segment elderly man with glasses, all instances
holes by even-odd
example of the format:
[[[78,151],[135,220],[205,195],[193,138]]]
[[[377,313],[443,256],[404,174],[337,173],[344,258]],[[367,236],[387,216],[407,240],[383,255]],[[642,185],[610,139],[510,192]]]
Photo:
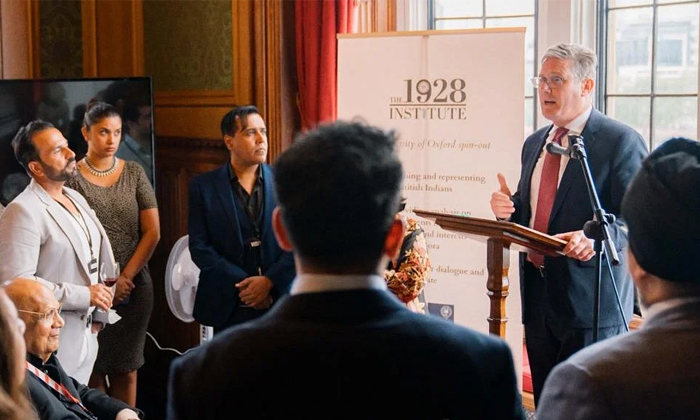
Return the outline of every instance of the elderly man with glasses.
[[[136,409],[95,389],[91,389],[68,375],[63,369],[56,356],[59,346],[60,329],[65,325],[61,315],[61,306],[51,291],[41,283],[33,280],[18,278],[5,285],[5,291],[17,308],[19,316],[26,326],[24,333],[27,353],[25,365],[27,370],[26,380],[32,401],[41,420],[68,419],[83,419],[87,420],[102,419],[129,420],[143,418],[143,413]]]
[[[585,236],[582,229],[585,223],[594,218],[585,178],[579,163],[568,157],[547,153],[544,146],[552,141],[568,149],[570,136],[581,136],[586,149],[593,179],[603,209],[619,217],[623,194],[647,153],[643,139],[634,129],[605,116],[593,108],[592,100],[595,83],[596,57],[594,52],[582,46],[571,44],[560,44],[549,48],[542,58],[539,76],[532,79],[538,93],[542,114],[553,123],[533,133],[523,144],[521,177],[517,189],[512,195],[503,175],[498,174],[500,188],[491,195],[491,208],[497,218],[514,222],[557,237],[567,242],[563,257],[550,257],[535,253],[521,254],[520,272],[526,345],[530,362],[536,405],[547,376],[554,366],[594,341],[594,305],[596,270],[593,241]],[[634,288],[625,268],[624,253],[619,252],[628,245],[625,221],[618,217],[610,227],[611,238],[620,255],[621,264],[612,268],[625,318],[619,309],[610,273],[605,267],[602,272],[598,338],[603,339],[625,331],[625,319],[632,319]]]

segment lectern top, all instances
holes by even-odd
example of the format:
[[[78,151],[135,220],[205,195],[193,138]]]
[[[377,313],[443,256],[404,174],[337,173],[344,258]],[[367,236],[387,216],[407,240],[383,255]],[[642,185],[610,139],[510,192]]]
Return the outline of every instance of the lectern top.
[[[443,229],[456,232],[473,239],[484,242],[491,238],[501,239],[513,249],[523,252],[534,251],[550,256],[561,256],[567,242],[557,238],[512,222],[492,220],[466,216],[447,214],[421,210],[412,210],[418,216],[433,221]]]

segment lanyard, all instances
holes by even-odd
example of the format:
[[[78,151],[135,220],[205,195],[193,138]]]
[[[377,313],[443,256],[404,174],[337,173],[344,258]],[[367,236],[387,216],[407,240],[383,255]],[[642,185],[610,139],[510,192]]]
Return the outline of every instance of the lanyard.
[[[71,202],[78,212],[80,219],[73,213],[62,203],[56,199],[55,201],[69,213],[75,220],[80,227],[86,238],[89,246],[90,255],[89,270],[90,274],[96,273],[97,269],[97,260],[94,255],[92,238],[89,231],[89,228],[85,219],[77,204],[67,194],[63,193],[64,196]]]
[[[27,361],[25,361],[25,365],[27,370],[33,374],[47,385],[53,390],[66,398],[70,401],[74,403],[79,405],[87,414],[93,417],[94,416],[82,403],[79,399],[74,396],[67,390],[63,384],[59,384],[44,372],[43,372],[38,369],[33,365]]]

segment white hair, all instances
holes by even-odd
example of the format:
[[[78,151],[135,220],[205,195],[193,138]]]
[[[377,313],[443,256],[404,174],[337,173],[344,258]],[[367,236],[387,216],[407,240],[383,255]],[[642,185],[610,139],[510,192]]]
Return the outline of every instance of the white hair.
[[[555,58],[565,60],[569,60],[573,63],[572,70],[578,80],[591,79],[595,79],[595,74],[597,62],[597,57],[594,51],[586,47],[580,45],[567,43],[560,43],[547,49],[542,58],[541,65],[549,58]]]

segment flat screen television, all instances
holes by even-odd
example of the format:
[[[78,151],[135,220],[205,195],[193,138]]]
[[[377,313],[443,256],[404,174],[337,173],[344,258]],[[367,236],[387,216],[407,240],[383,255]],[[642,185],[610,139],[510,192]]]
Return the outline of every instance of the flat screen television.
[[[29,184],[29,177],[14,157],[11,142],[20,127],[35,119],[42,119],[50,122],[61,131],[68,141],[78,160],[84,156],[87,150],[87,145],[80,130],[82,126],[86,104],[93,98],[98,98],[115,106],[122,116],[123,133],[117,156],[127,160],[132,160],[141,164],[154,187],[154,140],[152,110],[153,105],[152,82],[151,77],[134,77],[130,78],[56,79],[26,80],[0,80],[0,203],[5,206]]]

